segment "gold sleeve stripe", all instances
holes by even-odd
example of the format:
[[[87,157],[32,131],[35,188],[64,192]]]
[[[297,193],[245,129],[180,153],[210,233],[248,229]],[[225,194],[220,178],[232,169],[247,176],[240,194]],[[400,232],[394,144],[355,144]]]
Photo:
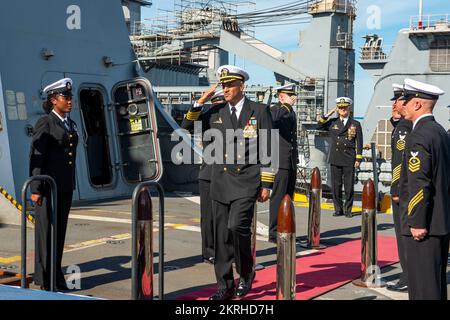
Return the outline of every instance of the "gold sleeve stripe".
[[[325,123],[326,122],[326,118],[325,120],[322,116],[319,120],[319,123]]]
[[[264,182],[273,183],[274,181],[275,180],[266,179],[262,178],[261,181]]]
[[[356,155],[356,159],[362,159],[363,158],[362,155],[358,154]]]
[[[392,173],[392,183],[400,179],[401,169],[401,164],[399,164],[399,165],[395,167]]]
[[[193,121],[199,120],[198,119],[201,113],[201,111],[195,112],[193,112],[189,111],[186,116],[187,119]]]
[[[411,214],[416,205],[420,203],[424,198],[423,188],[410,200],[408,207],[408,215],[412,215]]]

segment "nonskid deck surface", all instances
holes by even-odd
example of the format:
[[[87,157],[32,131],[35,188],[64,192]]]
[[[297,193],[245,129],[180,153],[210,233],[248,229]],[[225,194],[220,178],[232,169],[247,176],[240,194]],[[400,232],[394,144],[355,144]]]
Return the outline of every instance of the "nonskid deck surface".
[[[73,294],[87,295],[109,299],[130,299],[131,295],[131,200],[119,200],[99,203],[76,205],[72,208],[68,226],[63,266],[67,271],[79,269],[81,273],[80,289],[70,290]],[[165,299],[173,299],[215,283],[214,271],[212,266],[203,262],[201,256],[200,217],[199,197],[191,194],[167,194],[165,201]],[[349,240],[359,238],[361,219],[359,214],[350,219],[343,217],[333,217],[331,210],[322,209],[321,239],[324,245],[329,246],[340,244]],[[20,227],[3,225],[0,231],[0,268],[16,272],[20,272]],[[276,245],[267,242],[268,203],[258,204],[257,247],[257,263],[267,267],[276,265]],[[407,294],[393,294],[384,289],[364,289],[348,284],[316,298],[318,299],[407,299]],[[296,203],[297,238],[305,237],[307,230],[307,208]],[[154,212],[155,294],[158,292],[157,258],[158,246],[158,200],[154,197],[153,207]],[[379,214],[377,218],[379,235],[394,236],[392,215]],[[28,274],[33,272],[34,245],[33,230],[28,230],[28,257],[27,261]],[[395,280],[399,271],[399,264],[382,269],[386,281]],[[302,247],[297,246],[297,252],[306,251]],[[31,288],[37,288],[32,283]]]

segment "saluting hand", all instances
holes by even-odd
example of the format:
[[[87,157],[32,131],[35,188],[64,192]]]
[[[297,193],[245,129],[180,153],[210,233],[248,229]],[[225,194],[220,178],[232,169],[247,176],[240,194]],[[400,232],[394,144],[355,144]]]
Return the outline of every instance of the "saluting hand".
[[[360,161],[355,161],[355,163],[354,167],[357,169],[359,169],[360,165]]]
[[[337,107],[328,112],[325,116],[327,119],[329,117],[337,111]]]
[[[209,101],[213,96],[215,94],[215,90],[217,89],[220,84],[221,83],[216,83],[216,84],[212,86],[207,90],[206,90],[197,102],[198,104],[202,105]]]

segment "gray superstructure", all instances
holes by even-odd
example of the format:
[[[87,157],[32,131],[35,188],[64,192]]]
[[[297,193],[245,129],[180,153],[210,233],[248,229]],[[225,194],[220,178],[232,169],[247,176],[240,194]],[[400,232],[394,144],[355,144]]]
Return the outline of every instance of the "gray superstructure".
[[[141,67],[130,44],[129,31],[124,20],[124,5],[150,5],[147,1],[78,0],[75,5],[69,0],[47,1],[15,1],[2,2],[0,16],[0,184],[13,198],[18,199],[23,182],[28,178],[28,157],[33,127],[39,117],[43,115],[42,104],[42,90],[45,85],[64,77],[71,77],[74,82],[74,108],[70,116],[78,125],[80,140],[77,161],[77,189],[74,194],[74,200],[95,200],[119,197],[129,197],[133,189],[140,180],[160,180],[168,190],[196,190],[196,166],[180,168],[171,162],[171,134],[177,126],[174,120],[166,113],[154,94],[151,83],[143,76]]]

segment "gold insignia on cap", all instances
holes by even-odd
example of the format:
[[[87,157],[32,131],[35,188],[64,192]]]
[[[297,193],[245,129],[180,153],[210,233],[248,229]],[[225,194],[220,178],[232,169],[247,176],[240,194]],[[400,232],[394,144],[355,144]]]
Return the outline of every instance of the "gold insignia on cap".
[[[226,68],[225,68],[221,71],[221,75],[219,76],[223,77],[228,76],[229,72],[230,71]]]

